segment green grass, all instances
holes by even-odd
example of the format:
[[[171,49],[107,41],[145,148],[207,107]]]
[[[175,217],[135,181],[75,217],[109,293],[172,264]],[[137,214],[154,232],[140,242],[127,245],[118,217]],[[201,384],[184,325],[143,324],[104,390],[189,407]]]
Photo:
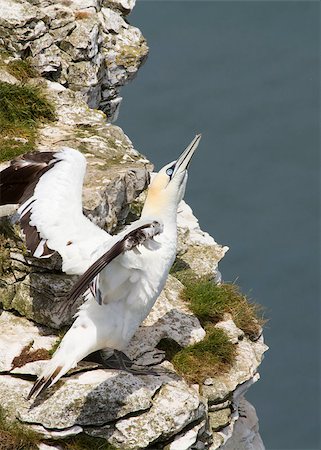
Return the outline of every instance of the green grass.
[[[40,121],[44,121],[55,120],[54,108],[46,98],[39,88],[21,84],[15,85],[4,82],[0,82],[0,137],[1,141],[0,154],[0,161],[9,160],[19,155],[34,150],[35,142],[37,135],[37,128]]]
[[[9,420],[3,408],[0,405],[0,450],[35,450],[39,447],[36,445],[43,440],[39,434],[28,428],[17,420]],[[57,442],[65,450],[116,450],[116,448],[110,444],[104,439],[89,436],[83,433],[63,440],[53,441],[51,442],[53,443]],[[52,441],[46,441],[49,443]]]
[[[199,319],[202,325],[214,324],[223,319],[225,313],[230,313],[235,323],[250,339],[255,340],[260,335],[262,326],[265,322],[262,315],[262,307],[256,303],[250,302],[246,296],[241,293],[240,289],[237,285],[229,283],[224,283],[220,285],[214,283],[211,275],[197,276],[183,261],[177,260],[174,264],[171,271],[172,275],[181,281],[184,286],[181,296],[183,300],[187,302],[191,310]]]
[[[9,62],[6,66],[6,70],[13,76],[20,81],[25,82],[30,78],[34,78],[39,76],[39,74],[27,61],[19,59],[17,59]]]
[[[177,259],[172,268],[171,273],[183,283],[184,287],[181,293],[181,299],[187,303],[189,308],[199,319],[206,332],[205,338],[200,342],[182,349],[167,340],[162,340],[157,347],[165,351],[167,359],[171,361],[176,369],[187,381],[202,383],[205,379],[227,371],[232,367],[236,353],[236,345],[231,343],[224,330],[215,328],[215,324],[223,319],[226,313],[230,314],[237,327],[241,329],[250,339],[255,340],[259,337],[264,322],[259,305],[249,302],[245,295],[241,293],[239,287],[233,284],[226,283],[219,285],[213,282],[212,276],[197,276],[183,260]]]
[[[33,431],[29,429],[16,420],[12,421],[9,420],[3,408],[0,405],[0,450],[34,450],[38,448],[37,445],[40,441],[39,435]]]
[[[182,293],[183,299],[189,303],[189,307],[194,314],[198,317],[202,325],[214,324],[223,319],[225,313],[230,313],[237,327],[241,329],[251,339],[255,340],[261,334],[261,327],[264,322],[261,313],[261,307],[254,303],[249,302],[246,296],[241,293],[239,287],[233,284],[225,283],[218,285],[207,277],[200,277],[195,279],[191,278],[185,282],[185,287]]]
[[[177,352],[173,357],[171,361],[177,372],[183,376],[189,382],[203,383],[206,378],[211,377],[229,370],[234,362],[236,350],[235,346],[230,342],[228,337],[222,329],[212,327],[207,329],[206,337],[201,341],[193,345],[187,347]]]

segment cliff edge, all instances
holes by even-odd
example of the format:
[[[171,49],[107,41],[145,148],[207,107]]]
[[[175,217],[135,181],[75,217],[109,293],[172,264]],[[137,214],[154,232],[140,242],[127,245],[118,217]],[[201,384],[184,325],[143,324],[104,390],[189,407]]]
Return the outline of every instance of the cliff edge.
[[[58,310],[76,278],[62,273],[60,259],[55,255],[45,260],[34,259],[26,250],[22,233],[16,221],[16,204],[0,208],[0,299],[1,303],[0,372],[0,437],[4,448],[77,449],[137,449],[142,448],[174,450],[194,449],[263,450],[254,408],[244,399],[244,393],[259,378],[258,369],[267,348],[263,341],[261,323],[254,306],[233,286],[221,282],[217,266],[227,250],[201,229],[189,206],[182,201],[178,213],[179,245],[177,259],[163,291],[150,314],[136,333],[126,353],[136,363],[152,369],[148,375],[137,375],[104,368],[103,364],[92,359],[82,363],[36,401],[27,401],[26,397],[41,366],[51,355],[82,300],[61,315]],[[112,123],[116,120],[121,100],[120,88],[134,77],[148,55],[147,43],[139,30],[128,23],[127,17],[134,5],[135,0],[104,0],[27,1],[1,0],[0,5],[0,87],[7,106],[0,100],[1,170],[9,164],[8,160],[27,150],[53,151],[65,146],[80,150],[87,158],[87,172],[83,195],[84,212],[95,223],[112,233],[139,215],[153,165],[136,150],[122,130]],[[23,119],[9,107],[23,93],[27,101],[17,109],[31,105]],[[40,111],[36,118],[35,109]]]

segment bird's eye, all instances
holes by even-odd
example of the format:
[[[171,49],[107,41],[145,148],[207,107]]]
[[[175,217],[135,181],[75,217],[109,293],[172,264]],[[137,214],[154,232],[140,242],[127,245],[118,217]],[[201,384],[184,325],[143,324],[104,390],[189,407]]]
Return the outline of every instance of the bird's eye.
[[[173,168],[169,168],[166,170],[166,174],[170,177],[172,176],[174,171]]]

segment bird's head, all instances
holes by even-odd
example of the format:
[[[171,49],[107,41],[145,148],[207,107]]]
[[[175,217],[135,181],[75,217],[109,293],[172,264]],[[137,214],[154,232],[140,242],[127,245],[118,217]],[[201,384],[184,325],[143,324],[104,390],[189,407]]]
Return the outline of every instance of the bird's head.
[[[193,140],[176,161],[173,161],[165,165],[154,177],[149,187],[147,196],[143,211],[143,215],[164,215],[167,211],[176,213],[178,204],[182,199],[184,195],[188,176],[187,169],[202,136],[199,133]]]

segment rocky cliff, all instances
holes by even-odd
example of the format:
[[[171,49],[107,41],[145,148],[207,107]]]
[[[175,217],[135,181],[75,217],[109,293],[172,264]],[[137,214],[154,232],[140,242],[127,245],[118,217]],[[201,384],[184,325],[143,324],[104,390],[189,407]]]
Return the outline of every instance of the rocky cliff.
[[[258,368],[266,349],[258,322],[253,334],[233,316],[233,309],[221,312],[209,327],[192,309],[184,297],[183,272],[198,277],[211,275],[214,283],[219,281],[217,266],[227,249],[217,244],[212,237],[202,231],[190,208],[182,201],[178,214],[179,246],[176,265],[152,311],[134,337],[126,353],[136,363],[153,369],[148,375],[138,375],[107,369],[100,362],[84,361],[37,401],[27,401],[26,396],[40,367],[50,356],[66,325],[70,323],[76,307],[59,315],[59,307],[75,279],[62,273],[59,259],[56,255],[41,261],[31,257],[26,250],[20,228],[15,222],[16,205],[1,208],[0,299],[2,305],[0,347],[0,403],[10,420],[17,419],[27,428],[34,431],[32,448],[105,448],[134,449],[142,448],[176,450],[192,449],[259,450],[264,448],[259,436],[255,411],[243,396],[249,386],[259,378]],[[148,47],[140,31],[128,23],[126,16],[135,4],[133,0],[106,0],[25,1],[1,0],[0,5],[0,37],[1,47],[0,82],[13,86],[30,85],[39,89],[54,108],[55,120],[38,125],[34,148],[40,151],[72,147],[84,153],[88,162],[83,199],[85,214],[102,227],[111,232],[139,214],[152,164],[133,148],[132,143],[120,128],[110,122],[116,119],[121,98],[119,88],[133,78],[147,55]],[[232,349],[233,359],[220,370],[213,370],[204,380],[186,377],[169,354],[187,349],[196,349],[213,330],[222,332]],[[22,61],[31,69],[21,82],[21,71],[12,69],[13,63]]]

